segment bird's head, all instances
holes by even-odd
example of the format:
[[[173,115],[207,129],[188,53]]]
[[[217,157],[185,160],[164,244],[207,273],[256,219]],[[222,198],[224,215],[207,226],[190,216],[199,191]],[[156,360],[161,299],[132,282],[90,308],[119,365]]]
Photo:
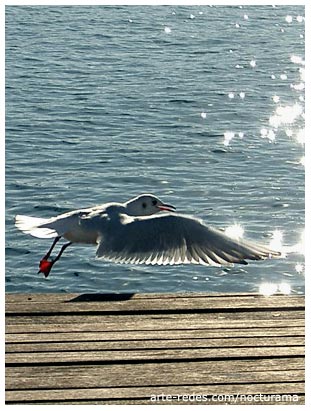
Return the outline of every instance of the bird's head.
[[[146,216],[154,214],[161,211],[175,211],[176,209],[174,206],[163,203],[160,199],[155,196],[151,194],[143,194],[130,200],[125,204],[128,215],[135,216]]]

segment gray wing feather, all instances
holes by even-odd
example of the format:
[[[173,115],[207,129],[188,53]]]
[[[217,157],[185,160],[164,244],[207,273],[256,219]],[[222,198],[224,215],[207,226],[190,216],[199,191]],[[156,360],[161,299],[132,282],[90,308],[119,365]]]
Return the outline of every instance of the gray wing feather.
[[[103,220],[102,226],[98,227],[99,237],[98,246],[96,254],[98,258],[103,258],[107,260],[122,263],[170,265],[177,264],[187,264],[220,265],[234,263],[247,264],[246,259],[255,260],[279,256],[280,253],[255,243],[242,240],[233,240],[217,229],[209,227],[195,219],[176,214],[165,214],[157,216],[130,218],[126,217],[111,221]]]

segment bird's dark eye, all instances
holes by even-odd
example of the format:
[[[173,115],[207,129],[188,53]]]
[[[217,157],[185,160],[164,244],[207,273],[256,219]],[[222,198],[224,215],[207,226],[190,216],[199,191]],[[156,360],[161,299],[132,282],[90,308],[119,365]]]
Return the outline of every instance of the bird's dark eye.
[[[144,201],[144,203],[142,203],[142,207],[145,208],[147,207],[147,205]]]
[[[153,204],[154,206],[157,204],[157,200],[153,200],[152,202],[152,206]]]

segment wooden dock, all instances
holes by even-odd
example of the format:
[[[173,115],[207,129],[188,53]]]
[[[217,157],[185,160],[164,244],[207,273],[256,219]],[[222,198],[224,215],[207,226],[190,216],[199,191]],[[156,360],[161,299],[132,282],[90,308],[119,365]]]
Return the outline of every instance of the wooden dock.
[[[6,404],[13,404],[222,404],[304,404],[304,297],[277,295],[266,297],[253,294],[75,294],[6,294]]]

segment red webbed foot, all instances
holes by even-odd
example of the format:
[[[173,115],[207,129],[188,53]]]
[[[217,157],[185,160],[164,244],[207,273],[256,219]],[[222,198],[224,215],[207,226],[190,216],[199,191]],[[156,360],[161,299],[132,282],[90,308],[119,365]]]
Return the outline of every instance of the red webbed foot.
[[[48,261],[48,260],[44,258],[40,261],[39,265],[39,269],[38,274],[41,273],[43,273],[45,277],[46,278],[47,278],[51,270],[54,263],[54,261]]]

